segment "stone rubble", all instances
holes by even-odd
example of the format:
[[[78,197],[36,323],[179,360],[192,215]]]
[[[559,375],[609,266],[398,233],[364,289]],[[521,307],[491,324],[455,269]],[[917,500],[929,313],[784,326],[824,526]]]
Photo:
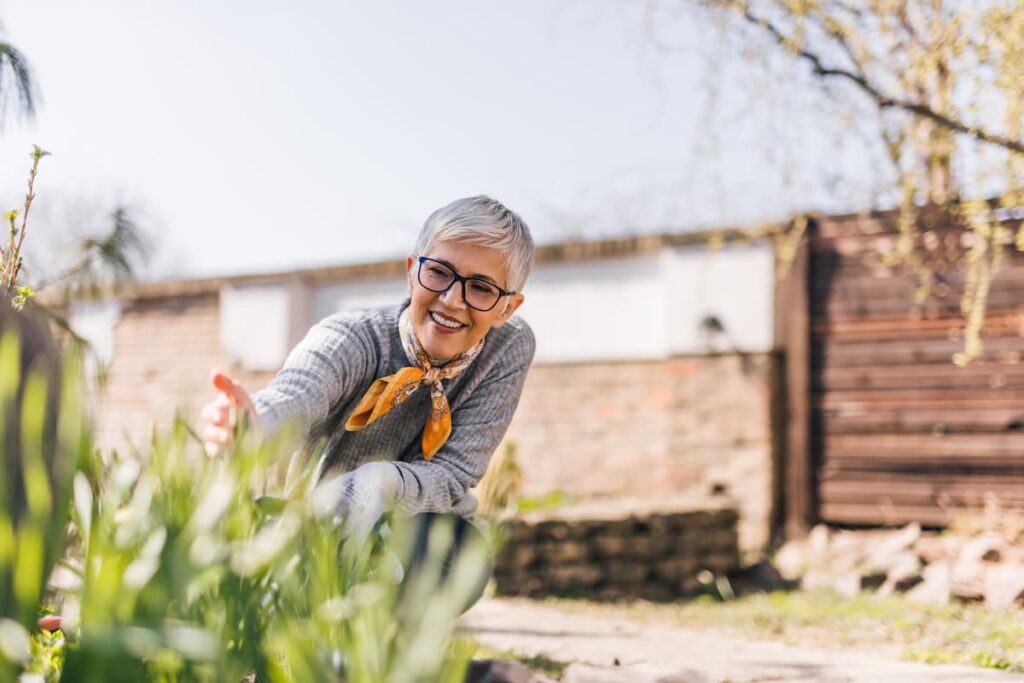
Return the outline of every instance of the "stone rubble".
[[[933,604],[946,604],[953,600],[980,602],[993,609],[1024,608],[1024,540],[1012,539],[996,531],[984,531],[970,537],[924,533],[918,524],[913,523],[899,529],[886,531],[874,530],[861,531],[831,530],[823,525],[816,526],[807,537],[787,542],[776,553],[771,563],[783,579],[795,582],[804,590],[830,589],[844,595],[852,595],[865,590],[874,590],[881,595],[904,593],[911,599]]]

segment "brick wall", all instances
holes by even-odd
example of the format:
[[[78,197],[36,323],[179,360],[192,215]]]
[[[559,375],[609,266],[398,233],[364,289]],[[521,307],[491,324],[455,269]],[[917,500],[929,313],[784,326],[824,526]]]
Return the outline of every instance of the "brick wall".
[[[213,367],[231,373],[249,386],[261,386],[270,376],[242,372],[220,347],[218,298],[216,294],[133,301],[126,305],[114,331],[114,360],[109,369],[95,416],[97,444],[102,448],[124,448],[127,443],[144,444],[150,435],[154,422],[167,428],[176,409],[194,417],[200,407],[214,395],[208,377]]]
[[[767,542],[771,495],[770,356],[766,354],[724,354],[678,357],[660,361],[535,365],[530,371],[517,414],[507,437],[517,445],[517,457],[524,472],[524,494],[534,496],[558,490],[572,497],[617,496],[701,500],[717,495],[736,501],[741,511],[740,544],[745,550],[759,548]]]

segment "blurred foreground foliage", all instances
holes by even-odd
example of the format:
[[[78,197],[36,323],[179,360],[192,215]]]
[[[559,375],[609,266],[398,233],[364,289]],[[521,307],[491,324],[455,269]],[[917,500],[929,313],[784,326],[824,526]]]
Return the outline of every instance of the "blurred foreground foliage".
[[[101,454],[93,448],[84,412],[79,363],[65,355],[57,402],[47,395],[46,368],[22,371],[20,339],[0,322],[0,437],[11,433],[12,421],[22,425],[16,445],[4,442],[6,463],[18,462],[23,476],[6,476],[0,485],[0,681],[13,681],[347,681],[354,683],[463,681],[471,651],[452,642],[453,625],[486,563],[485,549],[471,547],[461,554],[447,580],[440,579],[440,559],[451,544],[451,530],[437,524],[431,531],[425,568],[401,580],[412,546],[412,532],[397,519],[383,522],[366,543],[346,540],[339,529],[314,517],[308,504],[314,462],[294,453],[285,467],[279,456],[288,438],[260,442],[244,433],[228,456],[210,460],[180,417],[166,434],[155,434],[149,454]],[[36,618],[51,611],[62,615],[62,631],[50,633],[37,629]]]

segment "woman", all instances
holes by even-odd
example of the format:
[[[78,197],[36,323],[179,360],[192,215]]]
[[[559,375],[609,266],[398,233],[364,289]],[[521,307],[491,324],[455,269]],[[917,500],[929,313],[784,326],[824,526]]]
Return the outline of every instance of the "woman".
[[[202,433],[208,452],[214,453],[233,438],[228,416],[232,403],[249,412],[265,436],[289,421],[299,421],[310,441],[326,443],[313,502],[317,511],[344,524],[350,533],[362,535],[388,510],[415,515],[445,514],[462,520],[472,515],[477,502],[469,490],[481,479],[513,416],[535,348],[534,336],[525,322],[513,315],[524,301],[522,289],[532,265],[534,246],[526,223],[495,199],[478,196],[458,200],[434,212],[427,220],[406,265],[409,299],[399,305],[333,315],[318,323],[288,357],[283,368],[263,390],[249,398],[244,389],[222,374],[213,379],[220,393],[202,412]],[[463,522],[457,523],[456,537],[473,531]]]

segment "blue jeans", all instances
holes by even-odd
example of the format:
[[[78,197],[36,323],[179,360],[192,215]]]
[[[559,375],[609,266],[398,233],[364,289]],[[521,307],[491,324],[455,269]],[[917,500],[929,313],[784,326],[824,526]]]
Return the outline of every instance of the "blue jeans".
[[[431,561],[429,542],[431,531],[436,525],[452,524],[452,543],[441,556],[440,581],[442,585],[451,579],[455,566],[466,549],[476,544],[481,544],[483,548],[487,548],[487,541],[483,533],[474,524],[459,516],[451,514],[423,513],[409,518],[406,522],[410,527],[413,534],[413,547],[403,583],[403,587]],[[466,587],[468,598],[460,611],[465,612],[482,596],[490,576],[493,563],[488,550],[485,564],[476,575],[474,585]]]

